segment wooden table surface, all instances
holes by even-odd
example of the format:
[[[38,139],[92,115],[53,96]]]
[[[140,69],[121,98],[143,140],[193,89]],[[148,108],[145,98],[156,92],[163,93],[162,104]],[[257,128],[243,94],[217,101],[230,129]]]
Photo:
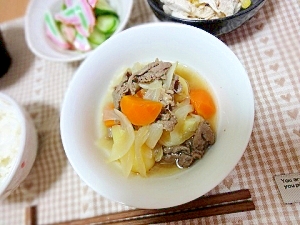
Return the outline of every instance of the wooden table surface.
[[[6,21],[14,19],[19,17],[23,17],[25,14],[26,8],[29,1],[30,0],[0,0],[0,23]]]

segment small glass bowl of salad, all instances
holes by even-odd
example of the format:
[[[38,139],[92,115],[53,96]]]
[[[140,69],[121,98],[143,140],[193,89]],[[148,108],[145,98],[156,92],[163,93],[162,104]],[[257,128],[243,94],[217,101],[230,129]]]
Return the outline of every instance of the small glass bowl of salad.
[[[25,21],[25,36],[27,44],[32,52],[37,56],[48,60],[55,61],[68,62],[82,60],[105,41],[112,36],[123,30],[129,20],[133,3],[133,0],[55,0],[45,1],[32,0],[29,4],[26,12]]]

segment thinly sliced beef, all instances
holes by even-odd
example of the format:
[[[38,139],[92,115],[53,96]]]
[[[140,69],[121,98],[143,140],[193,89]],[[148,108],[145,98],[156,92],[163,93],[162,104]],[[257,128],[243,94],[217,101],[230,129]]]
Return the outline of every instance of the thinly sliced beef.
[[[136,73],[131,73],[131,71],[126,71],[120,84],[116,86],[112,94],[115,108],[119,109],[120,105],[120,101],[122,97],[123,96],[128,94],[132,95],[136,94],[136,92],[140,90],[138,83],[148,83],[158,79],[162,79],[162,80],[166,79],[166,75],[169,69],[172,65],[170,62],[165,62],[157,60],[156,61],[148,64]],[[174,85],[178,86],[174,80]]]
[[[163,125],[163,129],[167,131],[172,131],[177,123],[177,119],[176,116],[169,111],[166,110],[166,112],[162,112],[156,122]]]
[[[179,76],[175,74],[174,75],[171,85],[171,90],[175,92],[173,93],[180,93],[182,90],[182,86],[179,81]]]
[[[194,162],[202,157],[207,149],[215,142],[215,136],[213,131],[210,126],[210,125],[207,121],[203,121],[198,127],[193,136],[182,144],[183,145],[171,146],[167,147],[163,145],[163,156],[161,162],[166,163],[176,163],[178,167],[182,168],[186,168],[191,166]]]
[[[123,96],[129,93],[128,80],[128,79],[131,75],[131,73],[130,71],[126,71],[122,78],[122,81],[115,87],[113,92],[112,93],[113,100],[114,106],[117,109],[121,108],[120,107],[120,101],[122,97]]]
[[[196,131],[195,135],[193,137],[192,144],[194,148],[195,151],[201,151],[201,152],[206,149],[215,142],[215,137],[214,133],[211,128],[209,123],[206,121],[202,123],[201,123],[197,130]]]
[[[153,81],[159,79],[166,79],[166,75],[169,69],[172,65],[170,62],[165,62],[156,60],[156,61],[149,64],[139,71],[136,73],[132,75],[135,76],[137,80],[137,82],[144,83],[152,82]]]

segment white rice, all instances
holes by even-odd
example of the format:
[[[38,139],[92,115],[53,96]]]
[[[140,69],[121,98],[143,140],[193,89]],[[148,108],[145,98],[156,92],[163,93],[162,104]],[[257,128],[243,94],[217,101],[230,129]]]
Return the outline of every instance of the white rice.
[[[0,184],[1,184],[10,171],[19,149],[21,138],[21,123],[17,116],[16,110],[12,104],[0,96]]]

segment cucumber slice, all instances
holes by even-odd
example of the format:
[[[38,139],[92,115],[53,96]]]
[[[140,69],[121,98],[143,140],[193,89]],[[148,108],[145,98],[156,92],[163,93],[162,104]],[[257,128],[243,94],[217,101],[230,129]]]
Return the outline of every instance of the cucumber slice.
[[[103,43],[107,38],[105,34],[97,29],[95,26],[93,31],[88,38],[88,40],[91,44],[92,43],[96,45],[99,45]]]
[[[116,29],[119,23],[119,21],[117,17],[113,15],[104,15],[97,17],[96,22],[96,26],[98,30],[106,34],[110,34],[114,32]]]
[[[92,49],[94,49],[98,47],[99,45],[98,44],[94,44],[94,43],[89,41],[89,43]]]
[[[101,15],[114,15],[118,17],[117,13],[116,12],[109,4],[106,0],[98,0],[95,7],[94,11],[96,16],[97,17]]]

